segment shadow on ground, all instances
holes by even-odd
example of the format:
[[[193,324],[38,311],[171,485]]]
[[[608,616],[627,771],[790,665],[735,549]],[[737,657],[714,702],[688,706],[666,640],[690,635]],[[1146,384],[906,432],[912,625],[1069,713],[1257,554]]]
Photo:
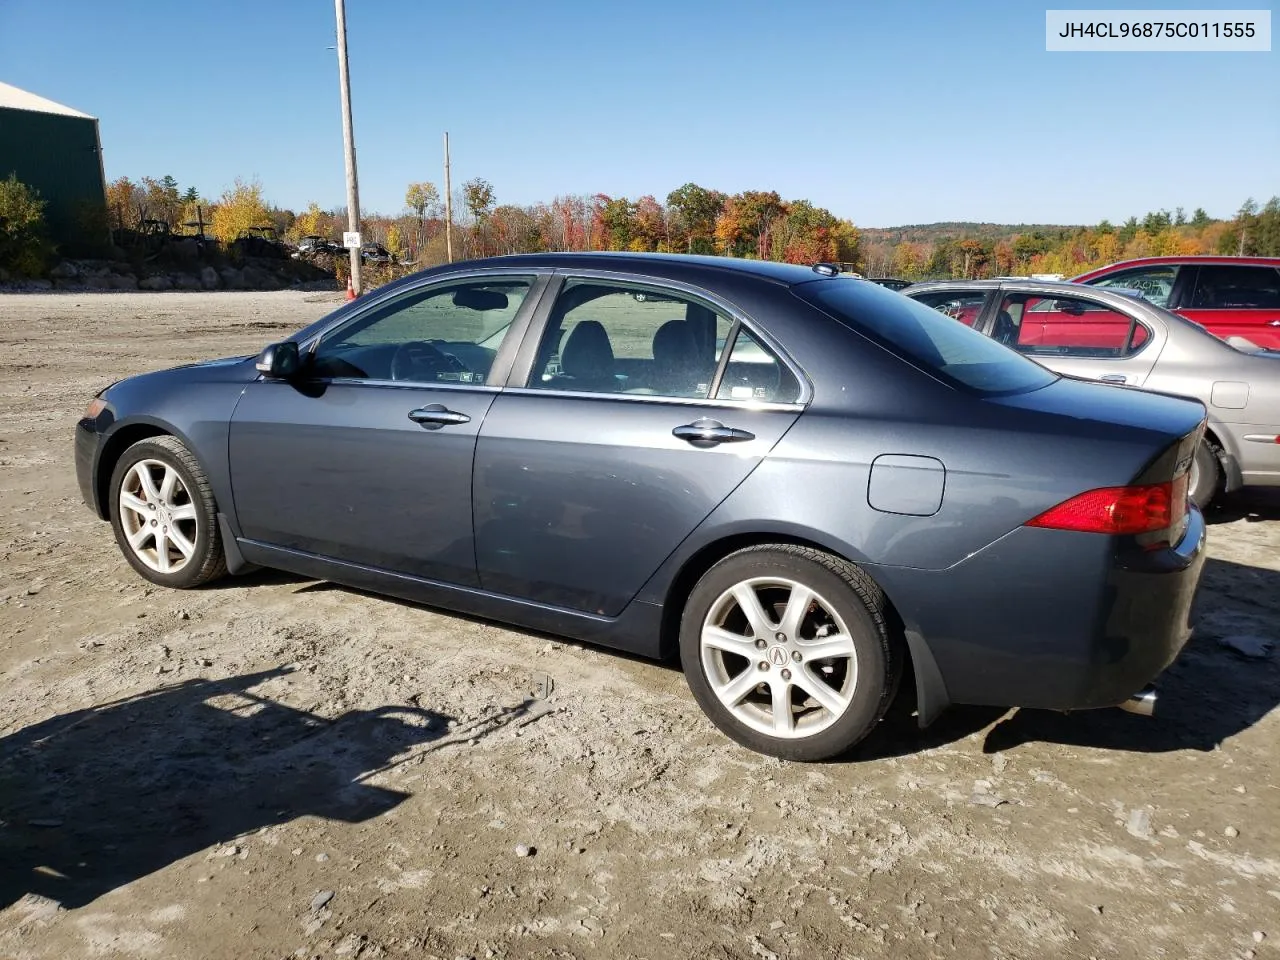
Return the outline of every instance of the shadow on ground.
[[[1206,520],[1210,525],[1245,520],[1249,522],[1257,522],[1280,519],[1280,489],[1252,487],[1244,489],[1223,497],[1211,504],[1205,513]]]
[[[275,702],[252,689],[289,672],[283,668],[217,680],[194,680],[53,718],[0,738],[0,909],[31,892],[73,908],[193,853],[267,826],[310,815],[351,823],[363,821],[395,807],[409,795],[367,783],[368,775],[410,749],[435,741],[428,750],[446,744],[448,718],[424,709],[400,706],[349,712],[331,720]],[[467,732],[468,738],[485,734],[483,729]]]

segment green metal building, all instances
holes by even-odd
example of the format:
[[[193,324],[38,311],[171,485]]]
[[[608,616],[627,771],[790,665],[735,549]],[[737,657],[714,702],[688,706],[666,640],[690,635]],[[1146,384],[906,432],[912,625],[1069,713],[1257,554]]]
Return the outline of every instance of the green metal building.
[[[102,240],[83,236],[87,223],[94,223],[87,213],[89,209],[105,210],[105,179],[97,118],[0,82],[0,180],[16,174],[19,180],[36,189],[46,203],[45,214],[51,235],[57,243],[73,246]]]

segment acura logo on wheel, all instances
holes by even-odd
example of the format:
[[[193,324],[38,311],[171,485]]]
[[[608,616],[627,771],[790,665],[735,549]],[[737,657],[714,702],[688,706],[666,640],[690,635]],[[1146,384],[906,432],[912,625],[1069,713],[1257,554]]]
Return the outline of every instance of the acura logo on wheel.
[[[785,648],[780,645],[776,645],[770,648],[768,656],[771,663],[776,666],[781,666],[787,663],[789,656]]]

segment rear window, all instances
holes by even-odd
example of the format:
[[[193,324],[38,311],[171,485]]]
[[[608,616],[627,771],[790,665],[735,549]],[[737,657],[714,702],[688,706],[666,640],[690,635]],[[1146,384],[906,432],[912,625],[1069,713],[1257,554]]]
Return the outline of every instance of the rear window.
[[[801,284],[792,288],[795,295],[904,359],[950,383],[986,395],[1004,395],[1040,389],[1058,379],[1055,374],[980,333],[926,305],[868,282],[838,278]]]

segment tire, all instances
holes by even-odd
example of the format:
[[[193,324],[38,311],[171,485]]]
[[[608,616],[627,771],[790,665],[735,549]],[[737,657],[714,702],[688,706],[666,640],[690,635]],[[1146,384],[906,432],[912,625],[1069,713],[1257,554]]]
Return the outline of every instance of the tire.
[[[821,761],[841,756],[863,739],[882,718],[896,694],[904,660],[901,643],[889,629],[887,601],[881,589],[855,565],[815,549],[781,544],[749,547],[727,556],[702,576],[688,597],[681,618],[680,647],[686,680],[698,704],[717,727],[736,742],[758,752],[786,760]],[[758,601],[754,627],[739,596],[749,604],[751,595]],[[793,610],[789,606],[797,595],[802,603]]]
[[[207,476],[193,454],[174,436],[158,436],[137,442],[125,451],[112,472],[109,490],[110,517],[116,540],[127,561],[144,579],[161,586],[182,589],[194,588],[217,579],[228,573],[217,520],[217,508]]]
[[[1220,492],[1222,484],[1222,472],[1216,451],[1209,440],[1203,438],[1195,450],[1190,486],[1188,492],[1189,497],[1201,510],[1205,509]]]

